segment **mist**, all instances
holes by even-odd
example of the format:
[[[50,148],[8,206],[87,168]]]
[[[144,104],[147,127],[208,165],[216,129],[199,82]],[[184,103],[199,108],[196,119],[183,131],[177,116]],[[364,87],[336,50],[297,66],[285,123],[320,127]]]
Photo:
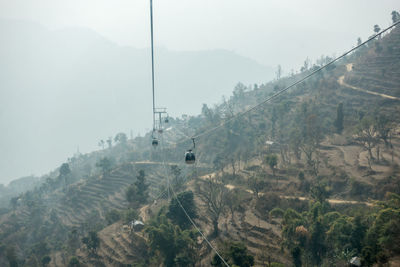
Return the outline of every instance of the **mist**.
[[[24,175],[41,175],[59,166],[75,153],[84,153],[99,149],[98,142],[113,137],[119,132],[123,132],[132,137],[143,134],[151,128],[151,85],[149,49],[139,49],[128,46],[120,46],[91,30],[83,28],[66,28],[62,30],[52,31],[39,24],[25,21],[0,20],[1,46],[0,80],[1,94],[1,148],[0,181],[6,182]],[[203,103],[211,104],[220,102],[223,95],[229,95],[238,81],[247,84],[260,83],[273,78],[273,68],[264,66],[255,61],[226,50],[213,50],[186,52],[172,51],[165,48],[157,48],[156,79],[156,106],[167,107],[171,117],[199,114]]]
[[[0,98],[0,128],[1,132],[0,183],[6,183],[21,176],[43,174],[57,167],[77,152],[87,152],[98,149],[97,142],[121,132],[136,136],[151,128],[151,106],[148,1],[22,1],[18,0],[10,2],[2,1],[0,5]],[[297,71],[307,57],[314,61],[322,55],[336,55],[355,45],[357,37],[364,39],[371,35],[374,23],[383,26],[391,24],[389,14],[396,6],[397,1],[337,1],[330,3],[315,1],[294,2],[290,1],[175,1],[154,1],[156,58],[156,98],[157,106],[167,107],[171,116],[200,113],[202,103],[218,103],[223,95],[229,95],[238,81],[245,84],[264,83],[274,78],[274,72],[278,64],[282,66],[284,75]]]

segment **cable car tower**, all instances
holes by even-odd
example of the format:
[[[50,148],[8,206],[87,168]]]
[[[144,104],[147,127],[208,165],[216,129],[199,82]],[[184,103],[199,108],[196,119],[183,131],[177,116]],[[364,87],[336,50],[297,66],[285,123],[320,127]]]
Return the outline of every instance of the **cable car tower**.
[[[152,83],[152,98],[153,106],[152,104],[153,112],[153,122],[152,141],[152,145],[155,149],[159,143],[159,136],[164,132],[163,125],[165,123],[169,122],[168,112],[167,114],[166,108],[156,108],[155,101],[155,85],[154,72],[155,74],[154,67],[154,50],[153,17],[153,0],[150,0],[150,14],[151,36],[151,61]],[[195,139],[192,137],[193,147],[185,152],[185,162],[188,164],[194,164],[196,160],[195,159],[195,155],[194,151],[195,147]]]
[[[156,131],[160,134],[164,133],[163,132],[163,124],[169,122],[168,115],[167,111],[166,113],[166,108],[155,108],[154,114],[156,127],[154,130],[158,130]]]

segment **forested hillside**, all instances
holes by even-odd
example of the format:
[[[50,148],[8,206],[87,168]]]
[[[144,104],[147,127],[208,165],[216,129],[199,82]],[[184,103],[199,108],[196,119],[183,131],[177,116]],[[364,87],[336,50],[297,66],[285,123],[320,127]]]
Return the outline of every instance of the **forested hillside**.
[[[216,106],[203,105],[201,115],[169,119],[159,137],[159,147],[151,147],[151,133],[131,140],[123,133],[118,133],[114,138],[99,142],[101,150],[87,154],[77,154],[46,177],[40,178],[36,187],[13,198],[0,215],[0,266],[23,266],[225,266],[222,261],[192,224],[197,226],[230,266],[346,266],[351,260],[355,266],[398,266],[400,262],[400,57],[400,29],[398,25],[388,33],[376,39],[271,101],[245,114],[237,116],[332,60],[326,56],[314,63],[307,60],[299,72],[262,84],[248,86],[238,83],[231,96]],[[193,146],[190,136],[195,136],[196,164],[184,165],[184,152]],[[134,225],[135,219],[145,224]],[[400,16],[395,13],[393,22]]]

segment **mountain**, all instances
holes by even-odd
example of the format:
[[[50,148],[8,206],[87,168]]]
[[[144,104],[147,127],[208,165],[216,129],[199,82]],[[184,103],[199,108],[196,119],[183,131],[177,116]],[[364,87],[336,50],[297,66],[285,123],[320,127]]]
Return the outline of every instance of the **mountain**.
[[[232,116],[251,107],[316,70],[318,65],[302,68],[301,73],[253,87],[238,85],[226,101],[212,107],[204,105],[201,114],[171,119],[156,149],[150,145],[151,131],[144,136],[127,140],[123,138],[111,147],[84,154],[77,154],[61,167],[38,179],[35,188],[12,198],[8,207],[0,209],[0,265],[17,264],[25,266],[111,266],[203,266],[218,265],[218,257],[192,225],[196,224],[213,246],[231,266],[302,266],[347,266],[351,259],[369,267],[375,264],[397,266],[400,258],[400,153],[400,107],[398,70],[400,66],[400,28],[396,27],[388,34],[372,42],[263,105],[237,117]],[[188,136],[197,136],[195,143],[196,164],[190,165],[184,163],[184,152],[193,145]],[[134,219],[144,221],[144,230],[131,224]],[[9,185],[19,189],[24,180]]]
[[[135,136],[151,127],[152,110],[150,54],[149,49],[137,49],[133,47],[120,46],[89,29],[77,28],[69,28],[53,31],[33,22],[6,20],[0,20],[0,129],[1,133],[0,182],[6,182],[17,177],[32,174],[41,174],[53,166],[65,161],[78,147],[82,151],[90,151],[96,148],[98,141],[113,136],[119,132],[131,133]],[[223,95],[229,95],[234,85],[240,82],[247,84],[259,83],[272,79],[273,70],[247,58],[226,50],[194,51],[173,51],[156,47],[155,51],[156,91],[156,106],[167,107],[172,116],[187,114],[193,115],[199,112],[203,103],[218,103]]]

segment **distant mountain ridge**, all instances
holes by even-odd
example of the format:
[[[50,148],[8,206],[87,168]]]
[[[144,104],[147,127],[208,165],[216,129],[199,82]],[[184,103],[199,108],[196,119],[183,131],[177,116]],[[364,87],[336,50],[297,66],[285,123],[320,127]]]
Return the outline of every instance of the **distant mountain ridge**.
[[[89,29],[73,28],[51,31],[40,25],[25,21],[0,20],[0,129],[2,133],[0,144],[2,153],[0,157],[0,183],[32,173],[40,174],[65,160],[77,146],[83,151],[90,151],[96,148],[97,142],[121,131],[128,133],[131,129],[134,135],[151,127],[151,92],[150,55],[149,50],[118,45]],[[168,107],[171,115],[195,114],[200,111],[202,103],[217,103],[223,95],[228,95],[239,81],[245,84],[265,82],[272,78],[273,70],[247,58],[225,50],[173,52],[163,48],[156,48],[156,105]]]

